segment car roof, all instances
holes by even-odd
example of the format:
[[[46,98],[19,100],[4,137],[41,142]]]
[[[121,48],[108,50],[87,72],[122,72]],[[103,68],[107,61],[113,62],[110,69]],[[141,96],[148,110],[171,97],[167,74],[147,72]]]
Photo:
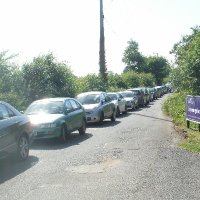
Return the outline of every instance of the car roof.
[[[63,101],[68,99],[72,99],[74,98],[66,97],[56,97],[54,98],[46,98],[33,101],[35,102],[39,102],[52,101],[50,102],[57,101]]]
[[[81,95],[90,94],[97,94],[106,93],[102,91],[88,91],[90,92],[86,92],[78,94],[77,96]]]
[[[127,90],[123,91],[118,92],[120,93],[132,93],[132,91],[130,90]]]
[[[134,90],[141,90],[141,88],[132,88],[128,89],[129,91]]]

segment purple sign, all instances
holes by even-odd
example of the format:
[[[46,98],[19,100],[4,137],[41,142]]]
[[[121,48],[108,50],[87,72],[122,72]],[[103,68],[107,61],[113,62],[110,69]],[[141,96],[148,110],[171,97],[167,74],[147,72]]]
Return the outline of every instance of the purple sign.
[[[186,116],[187,120],[192,121],[199,123],[200,123],[200,96],[187,96],[186,101]]]

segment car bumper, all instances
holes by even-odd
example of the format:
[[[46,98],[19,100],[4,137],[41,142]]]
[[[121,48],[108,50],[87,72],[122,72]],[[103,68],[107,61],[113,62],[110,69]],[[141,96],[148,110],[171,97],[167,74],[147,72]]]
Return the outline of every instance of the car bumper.
[[[100,114],[96,113],[91,114],[87,113],[86,114],[86,119],[87,123],[93,123],[101,121],[100,120]]]
[[[34,136],[34,140],[43,139],[51,139],[60,137],[61,132],[61,128],[60,127],[57,127],[53,128],[33,128],[32,133],[33,131]]]

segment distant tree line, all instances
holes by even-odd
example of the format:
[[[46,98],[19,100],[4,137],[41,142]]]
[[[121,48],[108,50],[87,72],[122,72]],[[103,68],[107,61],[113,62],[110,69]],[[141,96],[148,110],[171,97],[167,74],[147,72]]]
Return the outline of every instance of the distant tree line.
[[[152,87],[156,85],[161,85],[169,74],[170,70],[169,64],[165,58],[156,56],[148,57],[143,56],[138,50],[138,44],[132,40],[130,40],[127,47],[124,52],[122,61],[127,65],[123,73],[117,74],[110,72],[108,73],[106,81],[98,74],[89,74],[82,77],[78,77],[74,75],[70,67],[64,62],[59,62],[52,53],[50,53],[33,58],[31,62],[23,64],[21,67],[12,62],[14,55],[9,55],[9,51],[4,51],[0,53],[0,99],[9,103],[21,110],[24,110],[33,100],[49,97],[61,97],[63,96],[74,97],[79,93],[93,90],[112,91],[118,91],[140,86]]]

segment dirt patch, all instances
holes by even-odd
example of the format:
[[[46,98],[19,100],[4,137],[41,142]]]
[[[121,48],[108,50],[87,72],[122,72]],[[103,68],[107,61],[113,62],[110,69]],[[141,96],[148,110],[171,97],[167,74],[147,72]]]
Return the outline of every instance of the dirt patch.
[[[110,169],[115,168],[120,165],[120,164],[122,161],[118,159],[114,160],[109,160],[98,163],[96,163],[93,165],[83,165],[71,167],[66,169],[68,171],[75,173],[87,174],[88,173],[101,173],[105,172],[105,171]]]

